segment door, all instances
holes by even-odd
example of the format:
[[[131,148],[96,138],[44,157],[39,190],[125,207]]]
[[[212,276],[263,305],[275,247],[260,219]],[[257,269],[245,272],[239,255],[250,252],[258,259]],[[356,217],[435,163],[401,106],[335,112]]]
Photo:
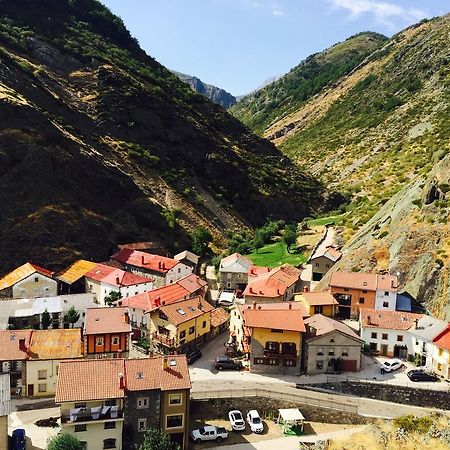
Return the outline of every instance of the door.
[[[30,396],[34,396],[34,384],[28,384],[27,395]]]
[[[343,371],[353,372],[357,371],[357,361],[355,360],[343,360]]]
[[[387,344],[383,344],[381,345],[380,354],[383,356],[387,356],[388,347]]]

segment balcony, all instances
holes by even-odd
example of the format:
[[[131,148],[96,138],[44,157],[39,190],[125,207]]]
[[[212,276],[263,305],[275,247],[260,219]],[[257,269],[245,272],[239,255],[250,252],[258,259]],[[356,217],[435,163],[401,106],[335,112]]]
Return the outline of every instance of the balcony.
[[[155,333],[154,335],[153,333],[152,339],[158,342],[159,342],[165,346],[170,347],[176,347],[176,340],[175,338],[171,338],[166,335],[162,334],[159,334]]]
[[[62,413],[61,418],[61,423],[66,424],[74,423],[75,424],[87,422],[102,421],[106,421],[119,419],[123,418],[123,410],[116,406],[98,406],[100,407],[84,408],[79,408],[71,409],[69,413],[66,411]]]
[[[264,357],[280,357],[293,358],[297,358],[297,355],[295,351],[294,352],[270,350],[266,349],[263,352]]]

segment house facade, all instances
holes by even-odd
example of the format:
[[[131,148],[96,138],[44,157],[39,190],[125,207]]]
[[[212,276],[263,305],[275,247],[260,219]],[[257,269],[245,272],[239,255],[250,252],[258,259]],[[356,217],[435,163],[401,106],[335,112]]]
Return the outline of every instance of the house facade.
[[[57,281],[52,278],[52,272],[30,263],[26,263],[6,275],[0,279],[0,298],[14,298],[18,299],[25,298],[48,297],[57,295]]]
[[[193,268],[175,259],[125,248],[112,256],[111,259],[118,262],[123,265],[124,269],[140,276],[146,277],[154,279],[155,287],[159,287],[171,284],[193,273]]]
[[[56,275],[55,278],[58,282],[59,294],[69,294],[84,293],[86,287],[84,278],[85,274],[94,268],[97,264],[93,262],[80,259],[76,261]]]
[[[421,319],[422,314],[409,313],[397,311],[383,311],[371,309],[361,309],[360,318],[360,334],[365,343],[369,345],[370,351],[385,356],[406,359],[410,356],[414,356],[414,351],[413,338],[409,331],[416,321]]]
[[[122,357],[127,358],[129,354],[131,334],[132,331],[127,310],[124,308],[116,307],[118,308],[91,308],[86,311],[86,316],[85,325],[83,333],[84,353],[86,358],[115,358]]]
[[[220,281],[222,289],[235,290],[243,291],[247,285],[248,281],[248,273],[253,263],[248,259],[238,253],[235,253],[224,258],[220,262],[219,269]]]
[[[183,251],[183,252],[176,254],[173,259],[174,259],[179,262],[191,267],[194,274],[198,273],[200,257],[191,252],[187,251]]]
[[[354,330],[342,323],[320,314],[316,314],[305,320],[306,329],[305,350],[305,370],[308,375],[323,373],[339,373],[345,371],[350,371],[355,372],[361,370],[361,358],[363,341]]]
[[[341,252],[332,246],[327,246],[329,247],[324,247],[317,251],[310,257],[308,261],[311,265],[312,269],[312,281],[319,282],[323,277],[331,268],[342,256]]]
[[[434,372],[446,380],[450,380],[450,326],[447,326],[447,328],[437,335],[433,340],[432,354],[432,358],[431,367]]]
[[[321,314],[327,317],[334,318],[337,313],[337,307],[339,304],[338,302],[329,291],[324,291],[310,292],[306,290],[301,293],[295,294],[294,301],[302,303],[309,312],[309,315],[312,316],[315,314]]]

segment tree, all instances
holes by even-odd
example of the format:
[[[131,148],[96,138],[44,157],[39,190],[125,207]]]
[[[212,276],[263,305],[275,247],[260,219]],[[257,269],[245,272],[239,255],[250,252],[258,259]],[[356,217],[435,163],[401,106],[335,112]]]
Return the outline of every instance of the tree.
[[[41,319],[41,326],[43,330],[47,330],[49,327],[51,323],[51,318],[50,314],[46,308],[45,310],[42,314]]]
[[[175,234],[177,227],[178,223],[178,219],[181,212],[180,210],[175,208],[171,209],[170,208],[166,208],[161,211],[161,214],[164,218],[169,228],[170,232],[170,243],[172,247],[174,246],[175,238]]]
[[[83,446],[78,438],[70,434],[62,433],[54,437],[49,441],[47,446],[47,450],[83,450]]]
[[[284,231],[283,234],[283,241],[285,242],[287,249],[288,253],[290,253],[290,247],[296,243],[297,235],[296,226],[295,224],[291,224],[286,226]]]
[[[121,295],[120,291],[111,291],[108,296],[105,297],[105,303],[110,306],[116,301],[122,298],[122,293]]]
[[[212,235],[207,229],[203,227],[199,227],[191,234],[192,240],[192,249],[194,253],[200,256],[205,255],[208,250],[208,245],[212,240]]]
[[[260,230],[256,230],[255,235],[253,239],[253,246],[255,249],[257,254],[258,252],[258,250],[263,247],[265,243],[265,239],[264,238],[263,233],[260,232]]]
[[[73,328],[74,324],[80,319],[80,313],[72,306],[65,315],[63,319],[71,324],[71,328]]]
[[[177,444],[172,442],[169,436],[163,433],[161,430],[152,428],[148,430],[145,436],[143,443],[140,445],[139,450],[180,450],[180,446]]]

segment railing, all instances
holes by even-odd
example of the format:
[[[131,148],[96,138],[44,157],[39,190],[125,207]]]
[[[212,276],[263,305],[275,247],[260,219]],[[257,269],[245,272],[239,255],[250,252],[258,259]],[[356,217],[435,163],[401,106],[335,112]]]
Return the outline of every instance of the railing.
[[[61,423],[76,423],[89,422],[103,420],[113,420],[118,419],[123,417],[123,411],[120,409],[116,410],[112,410],[112,407],[104,407],[99,411],[92,411],[92,408],[84,408],[76,412],[72,409],[70,413],[64,411],[61,416]]]
[[[162,334],[154,334],[152,338],[153,339],[156,341],[161,342],[161,344],[165,345],[168,347],[174,347],[176,346],[176,342],[174,338],[170,338]]]
[[[278,352],[265,349],[263,352],[264,356],[269,357],[281,357],[292,358],[296,358],[297,356],[296,352],[283,352],[282,350]]]
[[[205,400],[213,398],[221,399],[222,398],[233,398],[254,397],[269,398],[277,400],[298,404],[347,412],[358,414],[358,404],[350,404],[345,399],[341,398],[337,395],[324,395],[323,398],[316,398],[301,391],[297,392],[284,392],[280,390],[259,388],[253,389],[241,389],[237,388],[230,390],[225,389],[219,390],[197,391],[195,390],[190,393],[193,400]]]

